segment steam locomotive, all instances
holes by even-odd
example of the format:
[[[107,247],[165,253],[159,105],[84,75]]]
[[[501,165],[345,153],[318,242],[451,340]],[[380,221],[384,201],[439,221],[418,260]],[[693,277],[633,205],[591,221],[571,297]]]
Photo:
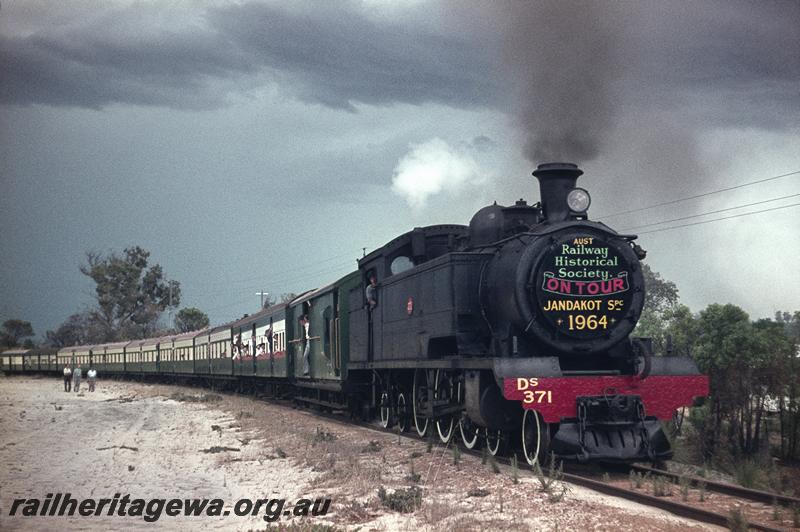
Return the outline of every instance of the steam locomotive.
[[[457,438],[469,450],[484,444],[491,455],[516,447],[532,465],[551,452],[559,458],[581,461],[656,461],[670,458],[672,452],[661,422],[708,393],[708,380],[688,357],[654,356],[650,339],[631,337],[644,305],[645,288],[641,265],[645,254],[632,235],[621,235],[603,223],[588,220],[589,193],[575,184],[582,171],[572,163],[541,164],[533,173],[539,180],[541,202],[532,206],[521,200],[510,206],[490,205],[478,211],[468,225],[437,225],[413,229],[358,260],[358,269],[325,287],[306,292],[291,301],[225,325],[181,335],[103,345],[64,348],[53,354],[35,350],[3,354],[4,370],[57,371],[67,365],[92,365],[102,374],[151,375],[215,379],[275,394],[291,395],[296,401],[324,408],[341,409],[378,421],[381,425],[438,437],[443,443]]]

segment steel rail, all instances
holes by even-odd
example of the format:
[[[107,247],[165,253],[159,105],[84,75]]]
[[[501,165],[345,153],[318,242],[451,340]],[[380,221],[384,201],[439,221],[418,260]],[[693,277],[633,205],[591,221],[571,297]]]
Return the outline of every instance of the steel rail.
[[[585,477],[568,473],[563,473],[564,480],[605,494],[621,498],[649,506],[661,509],[678,516],[727,528],[729,517],[725,515],[667,499],[619,487]],[[756,523],[748,523],[748,529],[769,532],[780,532],[782,529]]]
[[[707,490],[767,504],[772,504],[776,502],[788,507],[795,506],[800,506],[800,498],[728,484],[690,475],[683,475],[645,466],[633,465],[629,468],[639,472],[667,477],[674,481],[681,478],[687,478],[695,486],[699,486],[702,482]]]
[[[727,528],[729,524],[729,516],[671,500],[616,486],[584,476],[564,472],[562,477],[564,481],[602,493],[666,511],[674,515],[696,521]],[[324,412],[320,416],[344,426],[356,426],[384,434],[398,436],[419,442],[429,441],[414,432],[399,432],[390,428],[385,429],[368,422],[353,420],[349,422],[343,420],[338,416]],[[760,523],[748,523],[749,529],[767,532],[780,532],[785,529],[771,527]],[[510,458],[495,456],[494,460],[508,467],[511,462]],[[482,457],[479,451],[461,448],[461,452],[475,457]],[[433,438],[434,443],[438,446],[443,445],[439,438]],[[528,469],[523,469],[520,465],[519,470],[533,473]],[[660,470],[652,470],[660,473]],[[648,470],[651,468],[642,468]]]

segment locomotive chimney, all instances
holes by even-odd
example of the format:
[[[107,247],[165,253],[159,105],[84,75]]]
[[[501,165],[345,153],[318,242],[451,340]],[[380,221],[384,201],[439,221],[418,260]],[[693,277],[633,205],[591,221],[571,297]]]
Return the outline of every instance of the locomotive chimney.
[[[539,165],[532,174],[538,178],[540,186],[540,194],[543,214],[547,222],[552,223],[567,220],[570,215],[570,210],[567,204],[567,195],[576,185],[577,178],[584,173],[573,163],[546,163]]]

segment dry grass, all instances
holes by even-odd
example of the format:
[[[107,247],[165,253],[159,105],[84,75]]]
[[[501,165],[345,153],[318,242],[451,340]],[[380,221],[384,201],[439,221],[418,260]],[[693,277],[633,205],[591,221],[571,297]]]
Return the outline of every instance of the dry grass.
[[[491,518],[484,520],[468,515],[460,515],[454,516],[442,523],[430,523],[431,527],[436,531],[475,532],[498,531],[498,532],[527,530],[531,529],[526,524],[522,518],[515,516],[509,519]]]
[[[325,525],[302,522],[298,523],[292,522],[290,523],[279,523],[261,530],[265,532],[338,532],[340,529],[330,525]]]
[[[209,393],[203,393],[199,395],[193,395],[187,394],[181,391],[177,391],[171,394],[170,399],[180,402],[207,403],[215,403],[220,401],[223,399],[220,395]]]
[[[352,494],[359,496],[370,492],[383,480],[383,461],[376,460],[376,455],[371,452],[364,452],[363,444],[343,439],[316,436],[319,431],[311,437],[311,443],[304,455],[304,463],[314,471],[322,474],[318,480],[318,485],[323,488],[330,487],[340,488],[345,486],[349,487]]]
[[[448,520],[452,517],[463,513],[463,510],[455,504],[451,502],[434,500],[429,502],[427,500],[422,509],[422,516],[425,522],[431,525],[445,525]]]
[[[351,500],[339,507],[339,514],[344,517],[347,523],[354,524],[366,522],[373,519],[378,515],[374,507],[366,503],[360,503],[355,500]]]

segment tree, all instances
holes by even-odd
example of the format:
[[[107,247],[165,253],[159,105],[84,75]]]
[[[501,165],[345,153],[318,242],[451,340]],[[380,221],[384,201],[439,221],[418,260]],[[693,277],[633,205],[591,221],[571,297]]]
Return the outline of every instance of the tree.
[[[91,343],[91,316],[89,312],[74,313],[63,322],[56,331],[47,331],[45,335],[45,342],[48,346],[60,348]]]
[[[671,309],[663,314],[663,318],[666,325],[664,337],[671,340],[672,355],[676,356],[692,356],[692,349],[696,342],[700,332],[698,328],[697,320],[687,306],[682,304],[677,304]]]
[[[788,351],[776,373],[780,376],[779,389],[777,394],[780,417],[781,449],[782,457],[792,459],[800,459],[800,310],[793,313],[777,311],[775,320],[776,324],[783,328],[784,335],[789,343]]]
[[[91,313],[91,320],[100,326],[102,341],[112,341],[129,338],[144,338],[156,330],[159,317],[163,311],[170,307],[175,308],[179,305],[181,293],[179,282],[164,279],[163,270],[159,264],[148,267],[149,252],[137,246],[130,248],[125,248],[123,257],[111,252],[107,257],[88,251],[86,264],[81,267],[81,272],[92,279],[96,284],[96,296],[98,308]]]
[[[775,321],[783,325],[787,336],[796,343],[800,344],[800,311],[796,311],[793,313],[781,311],[777,311]]]
[[[653,271],[646,263],[642,265],[646,291],[644,307],[634,334],[639,336],[652,338],[655,353],[662,353],[666,350],[668,330],[672,321],[678,317],[684,316],[688,308],[680,309],[678,303],[679,297],[677,287],[673,282],[663,279],[659,273]]]
[[[734,305],[711,304],[699,314],[698,325],[701,332],[696,342],[695,357],[701,371],[709,376],[711,393],[710,414],[711,418],[705,425],[705,432],[703,440],[703,454],[707,459],[713,455],[721,442],[723,430],[727,427],[727,441],[732,442],[737,432],[741,432],[741,423],[735,417],[735,413],[743,410],[750,399],[748,392],[752,377],[752,355],[756,345],[749,317],[745,311]]]
[[[194,307],[180,309],[175,319],[175,326],[178,332],[186,332],[200,330],[209,326],[209,318],[205,313]]]
[[[14,347],[19,346],[19,343],[22,338],[30,337],[34,335],[33,329],[30,322],[16,319],[8,319],[3,324],[3,329],[0,333],[0,343],[1,343],[9,347]]]
[[[752,324],[746,312],[735,305],[712,304],[699,314],[695,357],[701,370],[710,377],[712,427],[707,439],[708,451],[713,451],[721,441],[730,441],[733,452],[748,455],[756,454],[765,442],[763,416],[767,399],[771,397],[782,397],[786,390],[787,378],[791,376],[791,363],[794,358],[794,346],[783,330],[783,325],[769,320],[760,320]],[[722,440],[723,432],[728,438]]]

